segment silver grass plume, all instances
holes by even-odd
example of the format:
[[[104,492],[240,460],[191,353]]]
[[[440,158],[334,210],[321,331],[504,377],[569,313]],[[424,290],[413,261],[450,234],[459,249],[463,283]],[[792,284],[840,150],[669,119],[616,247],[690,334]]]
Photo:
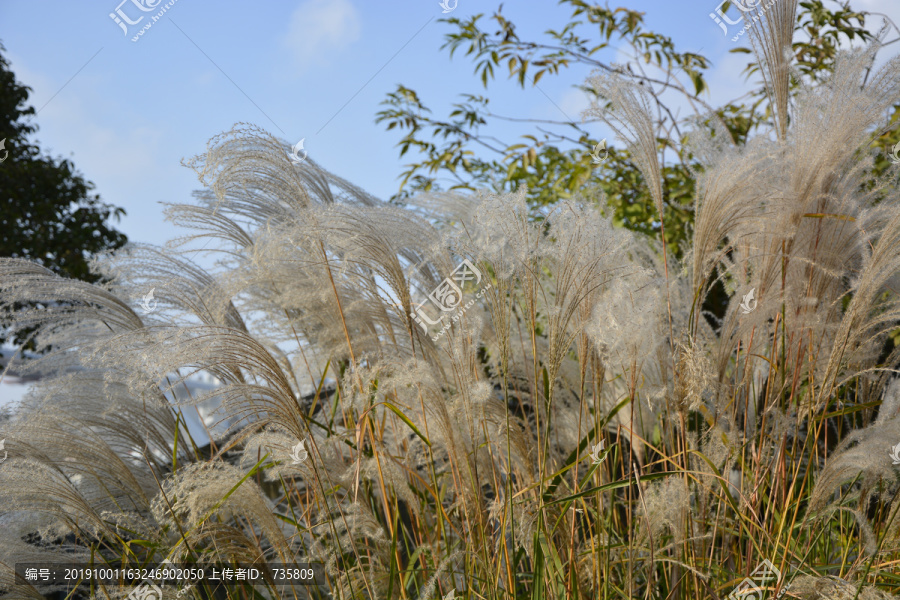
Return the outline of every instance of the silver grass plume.
[[[614,130],[619,137],[627,142],[630,151],[650,191],[659,215],[663,214],[663,199],[661,170],[656,132],[652,118],[652,99],[650,93],[643,87],[630,80],[616,74],[592,75],[588,81],[599,97],[610,104],[609,110],[592,101],[592,106],[584,111],[584,117],[593,116],[601,119]]]
[[[744,17],[752,44],[772,108],[778,140],[785,141],[788,128],[790,93],[791,61],[793,57],[792,43],[798,4],[798,0],[772,0],[765,5],[759,0]]]

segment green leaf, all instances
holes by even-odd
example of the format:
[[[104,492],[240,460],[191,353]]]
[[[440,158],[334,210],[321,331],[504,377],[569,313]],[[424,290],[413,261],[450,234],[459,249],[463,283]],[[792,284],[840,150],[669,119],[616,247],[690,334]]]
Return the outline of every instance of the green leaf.
[[[399,417],[403,422],[407,424],[418,437],[427,445],[431,447],[431,443],[409,418],[397,407],[390,402],[384,401],[382,403]]]
[[[603,491],[607,491],[624,487],[632,483],[632,477],[607,484],[600,485],[569,496],[546,503],[546,505],[550,505],[564,502],[568,502],[591,494]],[[649,481],[676,474],[675,472],[665,472],[663,473],[657,473],[641,476],[641,481]]]

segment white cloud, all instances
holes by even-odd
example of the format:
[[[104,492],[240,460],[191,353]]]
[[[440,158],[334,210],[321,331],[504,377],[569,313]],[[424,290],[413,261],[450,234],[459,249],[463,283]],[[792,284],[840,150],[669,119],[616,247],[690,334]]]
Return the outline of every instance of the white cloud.
[[[317,63],[326,62],[331,55],[349,46],[360,37],[361,23],[360,14],[349,0],[305,0],[292,14],[289,20],[287,32],[281,39],[281,45],[293,58],[300,68],[307,68]]]

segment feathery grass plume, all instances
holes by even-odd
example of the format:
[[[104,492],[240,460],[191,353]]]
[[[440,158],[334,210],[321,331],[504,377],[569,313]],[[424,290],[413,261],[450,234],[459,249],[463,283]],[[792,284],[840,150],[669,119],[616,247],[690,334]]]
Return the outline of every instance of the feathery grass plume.
[[[897,596],[875,588],[871,586],[865,586],[861,588],[857,585],[834,576],[824,576],[802,575],[791,581],[790,596],[806,600],[895,600]]]
[[[900,394],[900,379],[895,379],[885,393],[884,411],[875,422],[863,429],[854,430],[847,435],[829,458],[820,474],[810,499],[810,511],[814,512],[825,507],[839,487],[851,480],[859,485],[858,504],[861,509],[869,507],[871,495],[880,496],[888,500],[889,508],[900,505],[896,492],[900,489],[900,482],[890,454],[892,448],[900,442],[900,415],[896,414],[897,398]]]
[[[691,133],[690,139],[698,154],[702,152],[707,160],[704,172],[698,174],[695,204],[695,218],[691,248],[684,261],[691,266],[693,295],[691,328],[695,330],[702,325],[701,312],[702,300],[709,292],[715,280],[710,278],[720,265],[730,265],[729,256],[737,250],[737,245],[742,242],[741,229],[757,231],[761,227],[770,227],[765,200],[777,191],[777,183],[765,177],[758,177],[758,185],[748,185],[747,181],[776,159],[770,148],[756,140],[751,140],[746,147],[710,152],[707,144],[718,143],[706,137],[701,127]]]
[[[793,57],[792,43],[799,0],[772,0],[764,5],[760,1],[753,5],[744,18],[751,42],[772,108],[776,132],[780,141],[786,141],[789,119],[791,61]]]
[[[842,316],[839,305],[848,288],[849,273],[861,267],[872,237],[878,236],[889,221],[884,213],[897,214],[893,208],[879,206],[878,227],[861,222],[881,193],[892,196],[886,182],[878,182],[875,192],[863,185],[866,162],[855,159],[857,148],[868,140],[887,107],[896,101],[897,70],[893,60],[880,70],[872,92],[858,88],[871,48],[841,55],[829,88],[801,83],[796,114],[782,147],[762,139],[750,144],[745,152],[719,147],[714,150],[697,135],[696,140],[714,162],[700,178],[694,246],[692,259],[696,307],[700,307],[709,285],[709,274],[714,268],[730,290],[734,290],[733,309],[726,316],[721,335],[731,339],[731,343],[719,343],[716,364],[722,382],[736,345],[749,355],[764,356],[774,350],[773,317],[783,313],[792,317],[788,322],[779,315],[780,339],[792,340],[784,366],[798,365],[799,373],[781,379],[786,382],[808,377],[827,386],[823,393],[805,393],[804,404],[824,402],[838,372],[837,356],[845,357],[844,348],[833,345]],[[742,293],[754,289],[760,305],[749,315],[736,310]],[[751,374],[764,364],[748,357],[741,387],[752,381]],[[758,172],[754,179],[769,187],[747,186],[733,175]],[[781,392],[767,374],[764,394],[771,399]],[[860,350],[873,352],[877,343],[878,331],[868,338],[872,343]],[[855,362],[871,362],[872,356],[853,355]],[[729,190],[725,196],[707,194],[718,189]],[[754,219],[748,210],[762,208],[760,216]],[[716,224],[728,222],[728,228],[717,232]],[[737,405],[756,406],[749,398]],[[888,322],[895,317],[888,308],[885,314]],[[865,312],[864,295],[857,308]],[[699,311],[695,309],[693,323],[699,323]],[[806,354],[812,361],[792,359]],[[841,110],[849,98],[852,102],[848,110]],[[732,182],[726,188],[717,182]]]
[[[873,245],[872,250],[864,254],[860,271],[851,285],[852,299],[835,335],[835,341],[825,369],[822,393],[826,397],[850,377],[868,369],[861,368],[857,365],[871,364],[877,357],[884,340],[900,319],[900,297],[888,285],[894,281],[900,268],[900,256],[896,251],[900,243],[900,208],[882,230],[873,234],[878,236]]]
[[[265,557],[276,562],[290,562],[288,540],[267,499],[254,482],[244,479],[244,473],[236,467],[219,463],[206,464],[194,463],[180,469],[163,483],[152,508],[156,520],[173,532],[179,529],[175,524],[176,518],[180,523],[180,530],[186,531],[185,537],[178,541],[187,548],[211,546],[216,549],[216,559],[247,563],[251,563]],[[261,541],[260,535],[251,536],[240,528],[224,524],[237,517],[257,526],[265,541]],[[218,519],[211,519],[214,514]]]
[[[668,385],[663,366],[667,359],[663,355],[663,346],[666,339],[664,321],[665,308],[664,299],[660,291],[661,280],[652,270],[642,268],[625,277],[615,279],[597,300],[593,312],[593,318],[586,330],[613,381],[604,385],[607,400],[604,406],[607,411],[625,398],[646,397],[648,402],[632,402],[627,413],[617,413],[616,420],[632,431],[647,433],[652,431],[653,416],[658,408],[649,402],[650,398],[660,396],[659,389],[664,393]],[[638,445],[635,451],[641,461],[643,454],[643,445]]]
[[[267,454],[272,457],[272,462],[266,461],[267,468],[262,473],[264,480],[271,482],[278,482],[281,478],[292,479],[295,486],[301,488],[306,478],[312,476],[312,469],[308,462],[317,460],[319,457],[311,457],[296,465],[293,460],[289,460],[293,449],[298,443],[298,439],[289,433],[276,427],[271,426],[249,435],[244,439],[240,462],[240,467],[248,471]],[[325,439],[319,439],[315,444],[320,456],[326,454],[325,449],[330,446]],[[333,468],[344,469],[343,461],[338,460],[329,465]]]
[[[693,132],[697,160],[696,225],[683,269],[670,268],[664,245],[612,227],[588,197],[531,209],[522,189],[512,194],[427,193],[405,208],[379,201],[311,161],[292,165],[286,143],[245,124],[211,140],[207,152],[189,161],[206,187],[190,205],[168,206],[168,217],[194,230],[163,249],[140,245],[93,263],[108,283],[92,285],[67,280],[24,261],[0,259],[0,315],[11,328],[34,327],[45,356],[21,369],[19,357],[3,370],[44,376],[12,420],[0,422],[8,456],[0,470],[0,563],[22,548],[62,558],[73,551],[111,563],[141,564],[161,560],[324,562],[329,585],[309,592],[340,598],[418,598],[453,589],[495,600],[523,597],[685,598],[709,596],[713,581],[741,581],[763,558],[887,588],[896,587],[896,472],[887,451],[899,442],[897,387],[887,388],[900,356],[886,341],[899,322],[897,290],[900,279],[900,198],[890,176],[872,182],[862,148],[884,124],[884,111],[900,100],[900,63],[890,62],[858,90],[871,48],[840,55],[828,87],[801,81],[789,122],[782,96],[775,97],[777,141],[762,133],[742,148]],[[595,80],[619,134],[629,141],[658,209],[664,211],[657,140],[644,92],[613,77]],[[201,433],[186,424],[185,411],[214,404],[224,427]],[[207,270],[190,261],[182,245],[204,237],[221,259]],[[719,323],[701,313],[721,283],[730,303]],[[158,294],[159,309],[143,316],[133,309],[149,288]],[[190,379],[201,372],[218,380],[215,389],[191,390]],[[785,75],[778,61],[763,66],[775,91]],[[290,451],[302,439],[309,454],[296,465]],[[813,527],[806,517],[835,508]],[[19,312],[18,305],[36,300],[44,306]],[[831,505],[836,489],[849,496]]]
[[[152,289],[157,303],[156,310],[144,316],[144,321],[156,324],[163,322],[164,315],[167,323],[190,314],[190,322],[199,322],[205,325],[230,327],[246,331],[246,326],[231,299],[234,295],[226,281],[224,285],[188,258],[171,254],[146,245],[131,244],[119,253],[97,257],[91,265],[92,270],[103,275],[110,283],[110,287],[118,296],[128,298],[139,298]],[[175,310],[167,311],[166,306],[170,306]]]
[[[441,583],[440,576],[451,567],[452,567],[462,553],[460,550],[443,558],[438,565],[437,569],[429,580],[425,584],[421,592],[420,597],[425,598],[430,598],[434,596],[437,586]],[[454,589],[455,583],[448,585],[449,589]]]
[[[21,577],[17,577],[15,570],[12,564],[8,564],[0,563],[0,590],[3,594],[3,597],[12,600],[44,600],[47,596],[28,582],[21,582]]]
[[[143,326],[139,316],[122,300],[102,287],[62,277],[35,263],[19,259],[0,258],[0,310],[5,316],[2,324],[13,332],[36,328],[40,332],[34,338],[38,351],[49,350],[54,343],[61,348],[79,338],[91,339],[91,329],[101,328],[117,332],[132,331]],[[41,307],[17,310],[17,303],[29,300],[41,303]],[[76,330],[80,336],[64,335]]]
[[[77,372],[38,385],[18,411],[15,427],[4,436],[15,450],[0,474],[0,498],[5,506],[18,510],[16,519],[23,519],[19,535],[32,531],[45,540],[73,534],[82,539],[119,535],[123,525],[134,534],[153,538],[158,528],[149,517],[150,504],[157,491],[156,479],[162,475],[166,458],[174,456],[170,438],[179,427],[171,412],[152,404],[142,406],[126,393],[124,386],[106,383],[97,373]],[[176,454],[183,460],[197,460],[190,450],[179,449]]]
[[[647,524],[647,529],[642,526],[636,528],[637,540],[644,543],[659,543],[661,534],[668,528],[673,534],[676,542],[684,541],[686,533],[683,527],[686,511],[690,510],[691,498],[690,489],[683,478],[675,477],[667,477],[663,481],[651,483],[643,492],[643,502],[641,512]],[[648,540],[648,535],[653,538]]]
[[[609,111],[592,100],[592,106],[584,111],[583,117],[591,116],[601,119],[616,132],[619,137],[627,142],[629,150],[642,174],[649,189],[659,214],[663,214],[663,203],[662,180],[658,146],[652,115],[652,98],[648,91],[636,83],[617,74],[592,74],[588,81],[598,96],[610,104]]]
[[[570,350],[575,339],[587,324],[580,307],[590,301],[596,301],[598,291],[613,279],[624,276],[630,270],[620,264],[620,256],[629,246],[628,236],[621,230],[614,230],[609,220],[602,218],[597,211],[580,204],[562,202],[556,211],[544,217],[554,246],[548,252],[550,258],[543,267],[554,276],[550,287],[542,292],[544,309],[547,313],[548,336],[548,351],[547,366],[551,381],[555,380],[564,357]]]
[[[674,400],[673,405],[676,411],[683,412],[694,411],[704,404],[705,398],[712,384],[712,373],[711,364],[704,352],[704,349],[685,344],[679,344],[677,348],[675,369],[676,369]]]

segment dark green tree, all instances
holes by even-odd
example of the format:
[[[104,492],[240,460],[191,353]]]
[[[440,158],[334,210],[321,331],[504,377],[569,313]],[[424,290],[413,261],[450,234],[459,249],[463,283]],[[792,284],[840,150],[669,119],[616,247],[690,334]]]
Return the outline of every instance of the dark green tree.
[[[96,282],[99,276],[90,272],[88,262],[94,254],[122,247],[127,241],[126,236],[112,227],[111,221],[118,221],[125,213],[124,209],[102,202],[98,194],[92,193],[94,186],[79,173],[70,160],[46,155],[31,138],[38,128],[31,119],[37,111],[27,104],[30,88],[17,81],[4,54],[5,49],[0,43],[0,140],[4,140],[5,149],[0,149],[0,220],[0,256],[31,259],[63,276]],[[26,340],[8,339],[0,327],[0,342],[8,341],[18,345]]]

